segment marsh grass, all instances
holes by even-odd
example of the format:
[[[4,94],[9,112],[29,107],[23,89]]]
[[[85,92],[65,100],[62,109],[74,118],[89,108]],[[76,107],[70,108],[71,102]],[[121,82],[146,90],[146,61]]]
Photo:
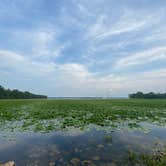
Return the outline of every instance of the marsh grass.
[[[150,100],[138,99],[140,100],[132,99],[116,99],[106,100],[99,99],[95,100],[0,100],[0,118],[1,130],[6,129],[13,131],[19,128],[20,131],[28,131],[30,130],[36,132],[50,132],[50,131],[67,129],[71,127],[79,128],[83,130],[88,126],[92,124],[101,127],[109,127],[114,128],[126,126],[129,128],[140,128],[140,122],[146,122],[159,125],[166,125],[166,100]],[[21,123],[14,123],[19,121]],[[6,125],[8,124],[14,124],[12,125]]]

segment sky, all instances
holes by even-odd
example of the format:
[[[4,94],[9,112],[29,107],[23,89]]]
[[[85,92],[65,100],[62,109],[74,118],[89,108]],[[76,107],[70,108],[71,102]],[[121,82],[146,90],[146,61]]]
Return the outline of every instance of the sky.
[[[0,0],[0,84],[6,88],[17,89],[52,96],[60,96],[83,97],[87,96],[96,97],[125,97],[129,94],[137,91],[150,92],[166,92],[166,0],[25,0]]]

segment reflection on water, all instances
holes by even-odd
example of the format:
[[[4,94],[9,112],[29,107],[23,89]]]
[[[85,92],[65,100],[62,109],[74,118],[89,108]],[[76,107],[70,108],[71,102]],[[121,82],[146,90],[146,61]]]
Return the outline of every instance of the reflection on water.
[[[132,150],[139,153],[140,152],[151,153],[158,145],[158,148],[162,148],[164,144],[166,144],[166,127],[157,127],[151,126],[152,130],[148,133],[145,133],[141,131],[123,131],[119,130],[110,133],[103,131],[92,130],[84,133],[78,133],[68,134],[63,132],[59,132],[48,134],[35,134],[31,133],[21,134],[16,134],[11,140],[1,137],[0,142],[0,161],[3,162],[10,160],[14,160],[18,166],[54,166],[52,165],[61,166],[85,166],[103,166],[128,165],[126,160],[128,151]]]

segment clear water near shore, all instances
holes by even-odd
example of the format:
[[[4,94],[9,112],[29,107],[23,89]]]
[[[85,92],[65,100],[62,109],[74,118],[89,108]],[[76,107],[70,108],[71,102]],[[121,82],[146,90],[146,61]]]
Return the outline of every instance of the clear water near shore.
[[[163,149],[166,144],[166,128],[148,124],[145,125],[149,127],[150,131],[146,133],[146,132],[139,130],[117,130],[110,132],[101,130],[91,129],[90,131],[60,132],[61,131],[43,134],[39,133],[14,133],[6,138],[1,132],[0,147],[0,161],[5,162],[9,160],[14,160],[18,166],[33,166],[37,165],[44,166],[54,164],[57,166],[87,165],[94,166],[113,166],[130,165],[127,158],[129,150],[138,153],[152,153],[156,150]]]

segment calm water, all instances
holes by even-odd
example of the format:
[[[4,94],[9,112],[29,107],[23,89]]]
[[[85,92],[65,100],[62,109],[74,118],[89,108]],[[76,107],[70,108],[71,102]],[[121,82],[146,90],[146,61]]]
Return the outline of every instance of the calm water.
[[[48,166],[54,163],[57,166],[76,166],[74,165],[82,166],[86,165],[91,166],[102,166],[129,165],[127,161],[127,155],[129,150],[132,150],[139,153],[139,152],[150,153],[157,148],[163,148],[164,145],[166,145],[166,128],[149,125],[147,126],[152,129],[150,132],[146,133],[142,131],[124,131],[118,130],[110,133],[102,131],[93,130],[86,132],[74,132],[70,133],[61,132],[57,132],[49,134],[35,134],[31,133],[21,134],[14,134],[7,138],[3,136],[3,133],[1,133],[0,140],[0,161],[5,162],[9,160],[14,160],[18,166]]]

